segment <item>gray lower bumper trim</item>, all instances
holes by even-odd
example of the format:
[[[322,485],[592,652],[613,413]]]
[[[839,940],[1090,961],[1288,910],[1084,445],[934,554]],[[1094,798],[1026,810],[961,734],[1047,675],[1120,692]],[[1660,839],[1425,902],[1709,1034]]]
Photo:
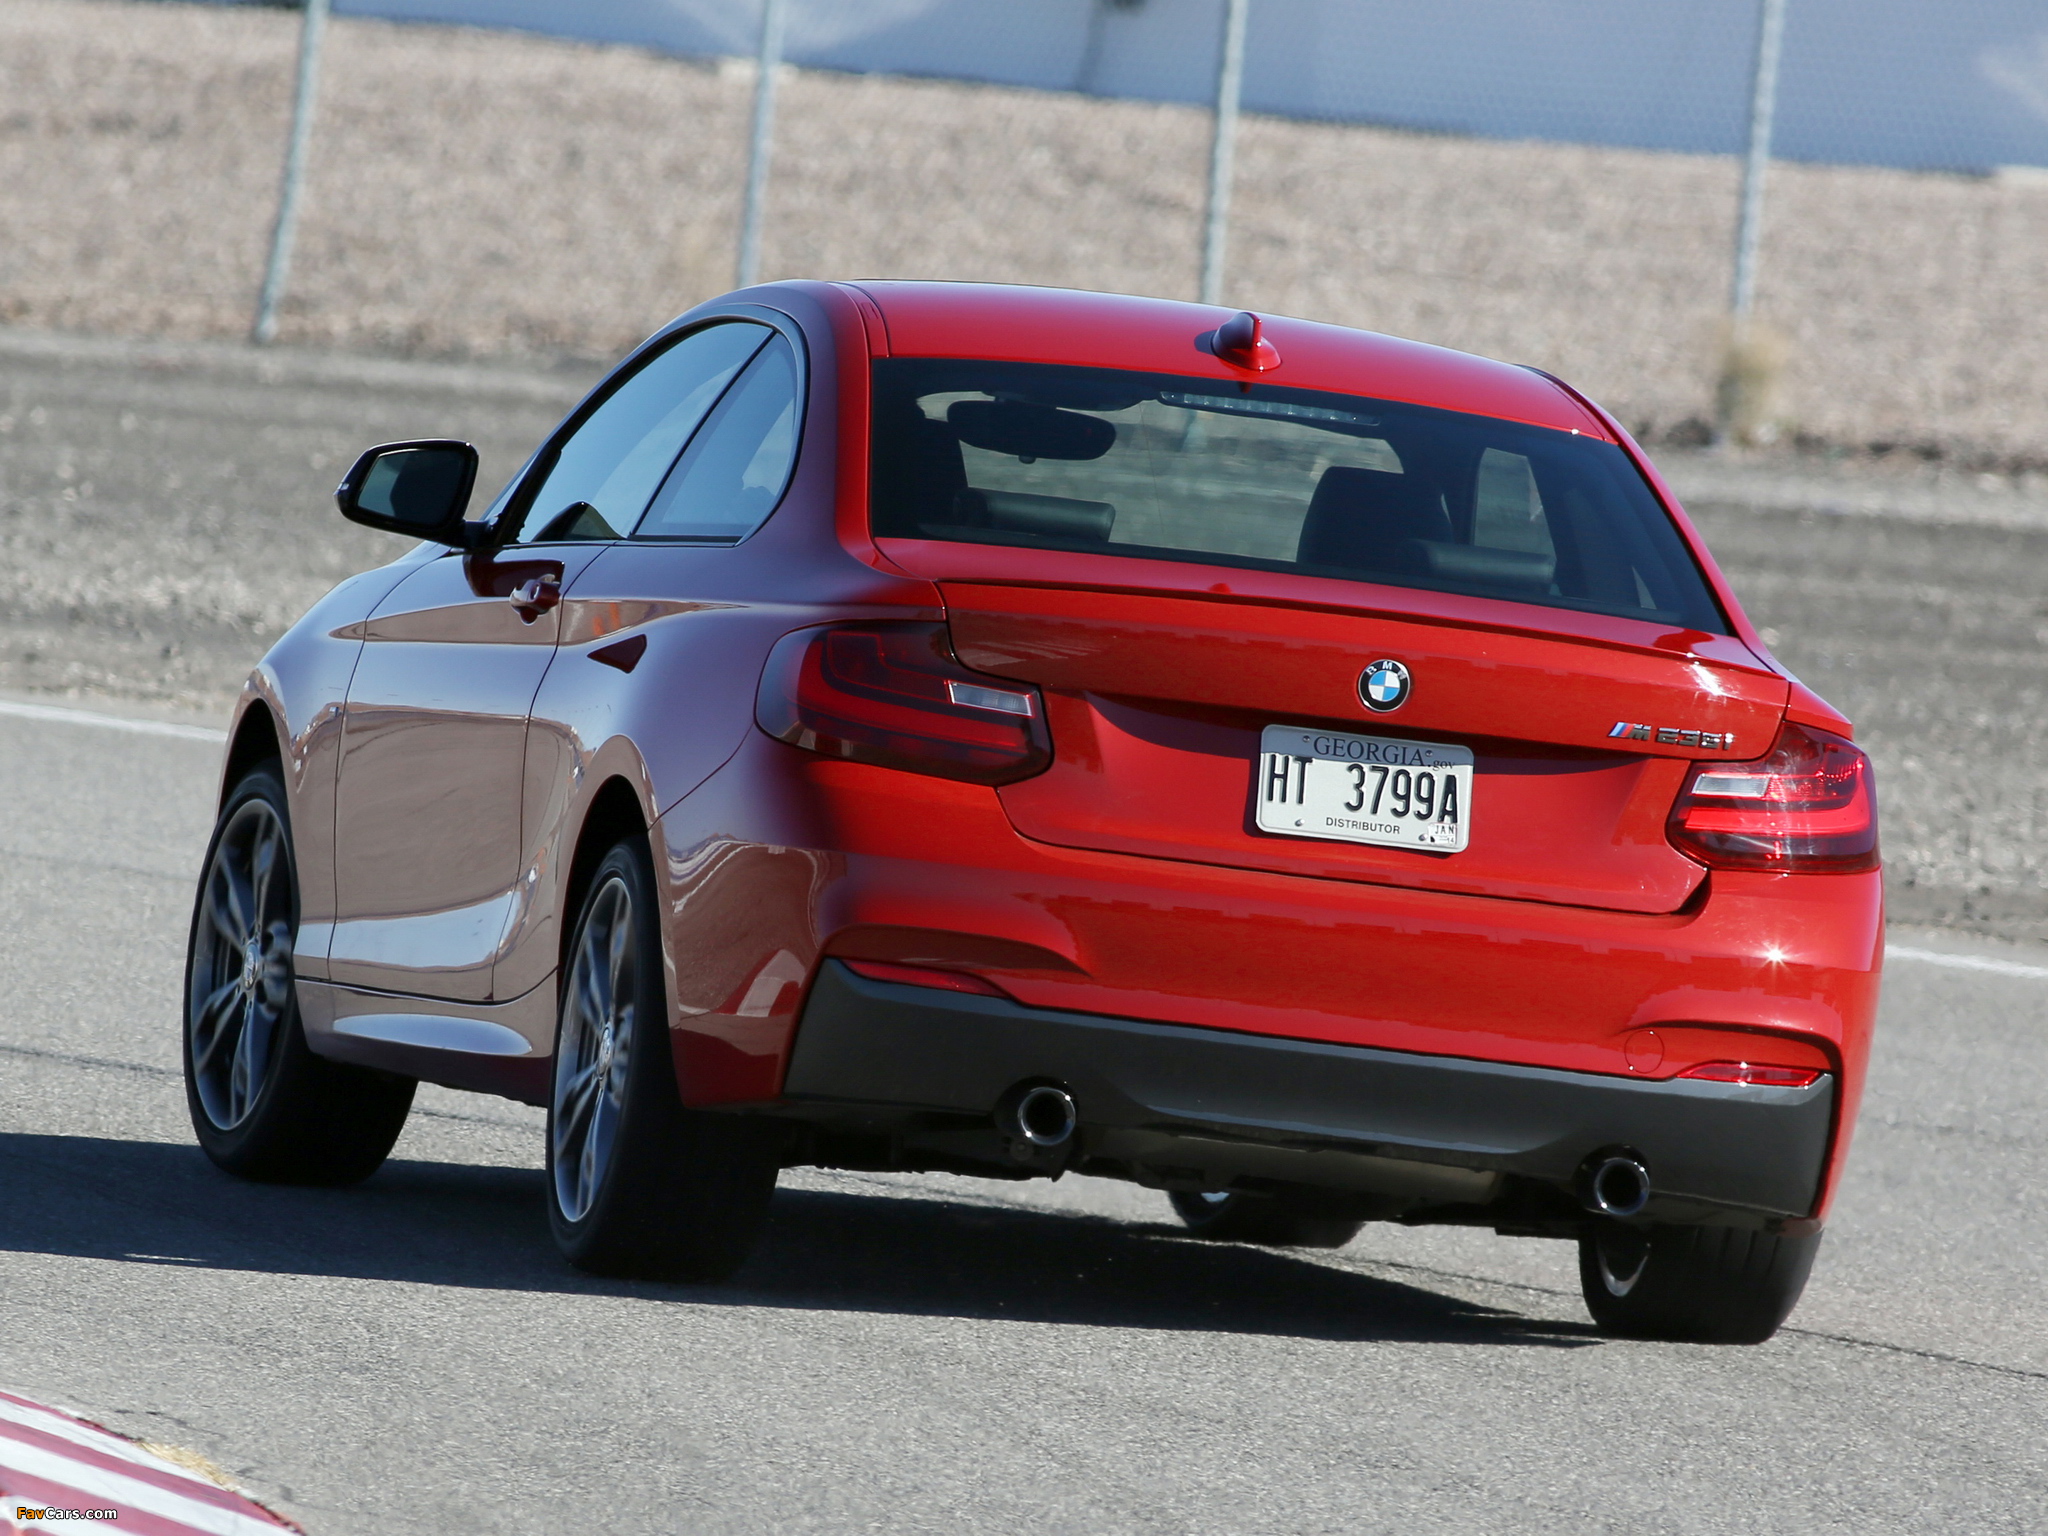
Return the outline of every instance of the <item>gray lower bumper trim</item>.
[[[785,1086],[788,1098],[980,1116],[990,1114],[1004,1090],[1028,1078],[1055,1079],[1074,1093],[1085,1126],[1246,1140],[1407,1158],[1567,1184],[1594,1150],[1625,1145],[1642,1155],[1660,1196],[1780,1215],[1806,1215],[1813,1205],[1833,1123],[1833,1078],[1802,1089],[1760,1088],[1692,1080],[1653,1082],[1029,1008],[1006,1000],[867,980],[828,960],[807,1001]]]

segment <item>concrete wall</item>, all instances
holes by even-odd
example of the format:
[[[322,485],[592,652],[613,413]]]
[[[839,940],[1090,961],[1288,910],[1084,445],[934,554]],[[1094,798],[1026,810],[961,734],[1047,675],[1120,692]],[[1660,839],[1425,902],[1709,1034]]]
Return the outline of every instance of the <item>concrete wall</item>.
[[[1758,0],[1252,0],[1245,86],[1246,105],[1275,115],[1387,124],[1472,135],[1711,153],[1732,153],[1744,143]],[[2048,12],[2034,0],[1790,0],[1783,66],[1778,148],[1788,159],[1945,169],[2048,163]],[[1162,101],[1203,102],[1212,97],[1220,0],[792,0],[790,56],[797,63],[842,70],[935,76]],[[753,53],[758,0],[336,0],[339,11],[384,17],[440,20],[642,45],[691,56]]]

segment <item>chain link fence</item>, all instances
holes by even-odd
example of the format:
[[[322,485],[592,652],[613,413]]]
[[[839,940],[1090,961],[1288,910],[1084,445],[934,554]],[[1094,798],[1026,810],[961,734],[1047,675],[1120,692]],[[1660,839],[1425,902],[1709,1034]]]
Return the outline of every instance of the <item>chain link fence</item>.
[[[2019,470],[2048,463],[2048,170],[2048,74],[2048,18],[2032,0],[1709,0],[1445,0],[1429,7],[1365,0],[330,0],[302,10],[89,0],[10,0],[0,61],[0,159],[20,162],[0,257],[0,313],[31,323],[157,326],[431,352],[610,352],[736,277],[897,275],[1027,281],[1170,294],[1369,327],[1546,366],[1602,397],[1655,439],[1795,435],[1842,446],[1901,445]],[[76,202],[12,209],[62,173]],[[149,228],[119,228],[124,199]],[[228,258],[195,268],[192,244]]]

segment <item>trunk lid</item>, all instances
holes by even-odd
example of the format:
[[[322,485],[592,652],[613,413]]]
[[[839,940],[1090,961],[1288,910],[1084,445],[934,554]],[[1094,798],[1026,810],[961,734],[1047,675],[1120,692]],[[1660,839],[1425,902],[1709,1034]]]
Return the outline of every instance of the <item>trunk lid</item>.
[[[956,652],[967,667],[1036,684],[1044,693],[1056,760],[1047,773],[999,791],[1018,832],[1049,844],[1287,874],[1649,914],[1679,911],[1705,874],[1666,840],[1665,823],[1691,760],[1754,758],[1769,750],[1784,714],[1788,686],[1732,638],[1546,611],[1531,628],[1526,608],[1355,584],[1266,577],[1203,593],[1092,589],[960,577],[980,561],[955,545],[951,579],[940,580]],[[1278,724],[1469,749],[1474,758],[1468,846],[1457,853],[1270,835],[1253,821],[1261,732]],[[1413,678],[1409,698],[1390,714],[1370,712],[1359,697],[1362,670],[1381,657],[1400,660]],[[1328,589],[1344,591],[1343,606],[1317,600]]]

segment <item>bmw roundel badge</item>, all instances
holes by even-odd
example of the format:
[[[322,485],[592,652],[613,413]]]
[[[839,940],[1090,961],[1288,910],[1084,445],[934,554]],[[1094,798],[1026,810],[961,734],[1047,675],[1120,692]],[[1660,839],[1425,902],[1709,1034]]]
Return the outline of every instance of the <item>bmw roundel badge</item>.
[[[1359,682],[1359,695],[1366,707],[1375,712],[1389,712],[1399,708],[1407,699],[1412,688],[1409,670],[1401,662],[1391,659],[1380,659],[1369,664],[1362,673]]]

